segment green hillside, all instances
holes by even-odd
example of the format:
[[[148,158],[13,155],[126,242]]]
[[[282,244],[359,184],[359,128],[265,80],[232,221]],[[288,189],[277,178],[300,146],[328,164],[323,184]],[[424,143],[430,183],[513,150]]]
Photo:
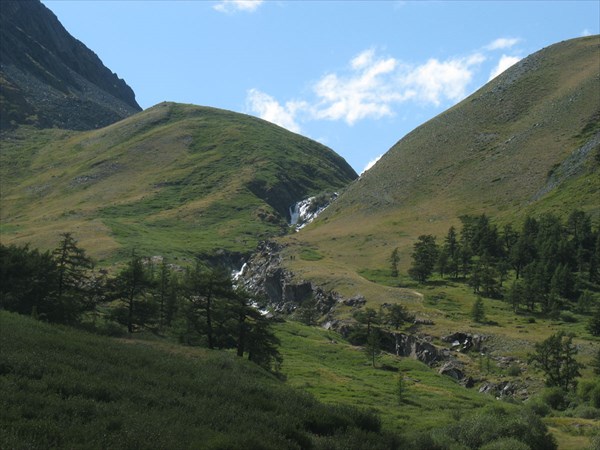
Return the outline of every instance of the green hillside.
[[[392,250],[399,246],[401,268],[408,268],[412,245],[419,235],[428,233],[443,236],[451,225],[458,226],[460,215],[485,213],[499,221],[521,223],[526,215],[551,212],[565,218],[574,208],[585,211],[597,221],[600,217],[600,37],[594,36],[559,43],[527,57],[462,102],[411,132],[390,149],[373,168],[364,174],[312,225],[289,241],[291,245],[313,248],[324,256],[318,264],[302,264],[298,259],[294,268],[308,278],[331,284],[349,293],[358,289],[355,284],[363,282],[355,273],[362,269],[385,266]]]
[[[54,326],[2,311],[0,317],[0,405],[1,411],[0,444],[1,448],[124,448],[285,449],[315,448],[344,449],[352,442],[353,448],[393,448],[394,437],[382,432],[379,418],[368,412],[342,406],[325,406],[306,393],[289,387],[254,364],[227,353],[180,346],[155,340],[120,339],[97,336],[65,327]]]
[[[190,256],[198,254],[211,254],[220,248],[234,255],[253,251],[258,240],[287,232],[288,206],[316,192],[340,190],[357,175],[348,164],[331,150],[315,142],[264,121],[244,115],[217,109],[169,103],[163,103],[101,130],[77,132],[52,129],[36,130],[24,127],[3,136],[0,162],[2,199],[2,241],[6,243],[31,243],[37,247],[52,248],[60,232],[71,231],[90,253],[101,260],[113,259],[135,247],[140,254],[158,254],[170,256]]]
[[[581,379],[584,383],[595,377],[590,364],[598,348],[598,339],[588,331],[589,313],[577,309],[574,300],[564,300],[564,310],[553,316],[537,311],[515,311],[508,300],[510,287],[515,278],[514,272],[509,272],[502,291],[504,298],[482,298],[486,319],[480,322],[473,320],[472,310],[478,295],[466,280],[435,275],[426,283],[418,283],[407,276],[414,244],[420,235],[433,234],[441,245],[450,226],[461,228],[460,216],[486,214],[500,231],[505,223],[520,231],[526,216],[539,217],[546,213],[555,214],[564,224],[572,211],[581,210],[591,217],[593,228],[598,230],[600,216],[600,37],[594,36],[556,44],[525,59],[460,103],[412,132],[397,143],[375,166],[347,188],[336,202],[314,222],[296,234],[282,239],[284,265],[294,273],[297,280],[309,280],[326,291],[333,290],[348,298],[361,294],[375,311],[385,305],[402,304],[424,324],[413,326],[410,331],[439,342],[442,337],[459,331],[487,337],[488,346],[486,353],[494,361],[510,358],[525,363],[536,345],[556,332],[574,333],[580,362],[586,365]],[[583,426],[564,416],[550,419],[561,448],[586,448],[588,441],[578,441],[576,437],[581,430],[598,430],[598,421]],[[322,320],[351,324],[357,308],[337,303],[334,312]],[[529,394],[537,394],[543,386],[543,376],[529,365],[519,378],[529,385]],[[600,306],[599,286],[580,275],[579,288],[591,290],[591,311]],[[469,374],[479,373],[476,390],[485,377],[480,374],[478,354],[471,354],[464,360]],[[391,276],[390,256],[396,247],[399,251],[399,277]],[[501,375],[490,377],[498,382],[506,378]],[[332,394],[319,392],[324,399]]]

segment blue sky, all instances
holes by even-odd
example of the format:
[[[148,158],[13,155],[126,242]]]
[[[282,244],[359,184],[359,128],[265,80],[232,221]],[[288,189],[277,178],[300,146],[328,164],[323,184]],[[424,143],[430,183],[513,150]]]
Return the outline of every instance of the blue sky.
[[[147,108],[165,100],[217,107],[258,116],[321,142],[338,152],[359,172],[414,128],[445,110],[482,86],[496,73],[535,51],[563,40],[600,32],[600,1],[259,1],[77,1],[43,0],[70,33],[98,54],[104,63],[132,87],[141,106]]]

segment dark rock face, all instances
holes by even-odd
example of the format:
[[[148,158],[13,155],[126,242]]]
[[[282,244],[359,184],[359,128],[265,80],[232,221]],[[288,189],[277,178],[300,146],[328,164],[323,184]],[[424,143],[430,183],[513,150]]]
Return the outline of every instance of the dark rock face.
[[[449,361],[440,368],[438,372],[439,374],[448,376],[455,379],[455,380],[460,381],[464,379],[465,375],[460,364],[455,361]]]
[[[469,333],[456,332],[448,336],[442,337],[442,341],[447,342],[451,344],[451,348],[459,352],[467,352],[471,350],[481,352],[486,350],[484,344],[487,338],[485,335],[473,335]]]
[[[394,338],[394,347],[393,351],[397,356],[410,357],[418,360],[430,366],[436,362],[447,359],[448,355],[442,350],[440,350],[432,344],[414,335],[410,335],[402,333],[391,333]]]
[[[280,244],[270,241],[265,241],[260,243],[256,251],[245,265],[238,279],[240,284],[246,289],[254,294],[265,297],[272,308],[279,312],[291,313],[306,300],[312,297],[316,302],[317,310],[322,314],[326,314],[332,311],[336,304],[345,300],[335,292],[328,292],[306,280],[296,280],[291,272],[281,267],[281,258],[280,253],[282,249]]]
[[[79,41],[71,36],[60,23],[55,15],[38,0],[21,1],[2,1],[0,8],[0,129],[5,130],[25,123],[43,127],[56,127],[78,130],[85,130],[103,127],[129,116],[141,110],[135,99],[134,92],[125,82],[103,65],[98,56]]]

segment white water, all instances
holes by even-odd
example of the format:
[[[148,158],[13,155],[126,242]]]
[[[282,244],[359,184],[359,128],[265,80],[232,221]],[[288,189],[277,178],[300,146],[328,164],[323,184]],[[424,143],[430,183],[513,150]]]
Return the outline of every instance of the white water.
[[[294,204],[289,208],[290,218],[290,226],[294,226],[296,231],[298,231],[311,222],[329,206],[331,202],[337,198],[338,193],[333,193],[331,196],[330,201],[323,206],[319,207],[316,211],[310,212],[309,211],[313,202],[316,197],[310,197]]]
[[[244,263],[240,269],[238,270],[240,271],[233,271],[231,275],[232,277],[232,281],[235,282],[243,275],[247,267],[247,263]]]

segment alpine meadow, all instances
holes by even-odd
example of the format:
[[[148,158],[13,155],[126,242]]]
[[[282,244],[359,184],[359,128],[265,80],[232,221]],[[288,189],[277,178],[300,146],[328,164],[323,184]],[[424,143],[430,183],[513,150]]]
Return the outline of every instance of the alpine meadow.
[[[558,42],[526,56],[446,110],[406,134],[360,177],[344,158],[324,144],[261,118],[216,107],[165,101],[142,110],[131,87],[105,66],[96,54],[68,32],[51,10],[51,2],[2,1],[0,18],[0,449],[76,448],[331,449],[501,450],[600,449],[600,35],[591,35]],[[221,2],[212,9],[238,20],[227,7],[250,13],[263,2]],[[300,100],[275,108],[268,111],[310,111]]]

